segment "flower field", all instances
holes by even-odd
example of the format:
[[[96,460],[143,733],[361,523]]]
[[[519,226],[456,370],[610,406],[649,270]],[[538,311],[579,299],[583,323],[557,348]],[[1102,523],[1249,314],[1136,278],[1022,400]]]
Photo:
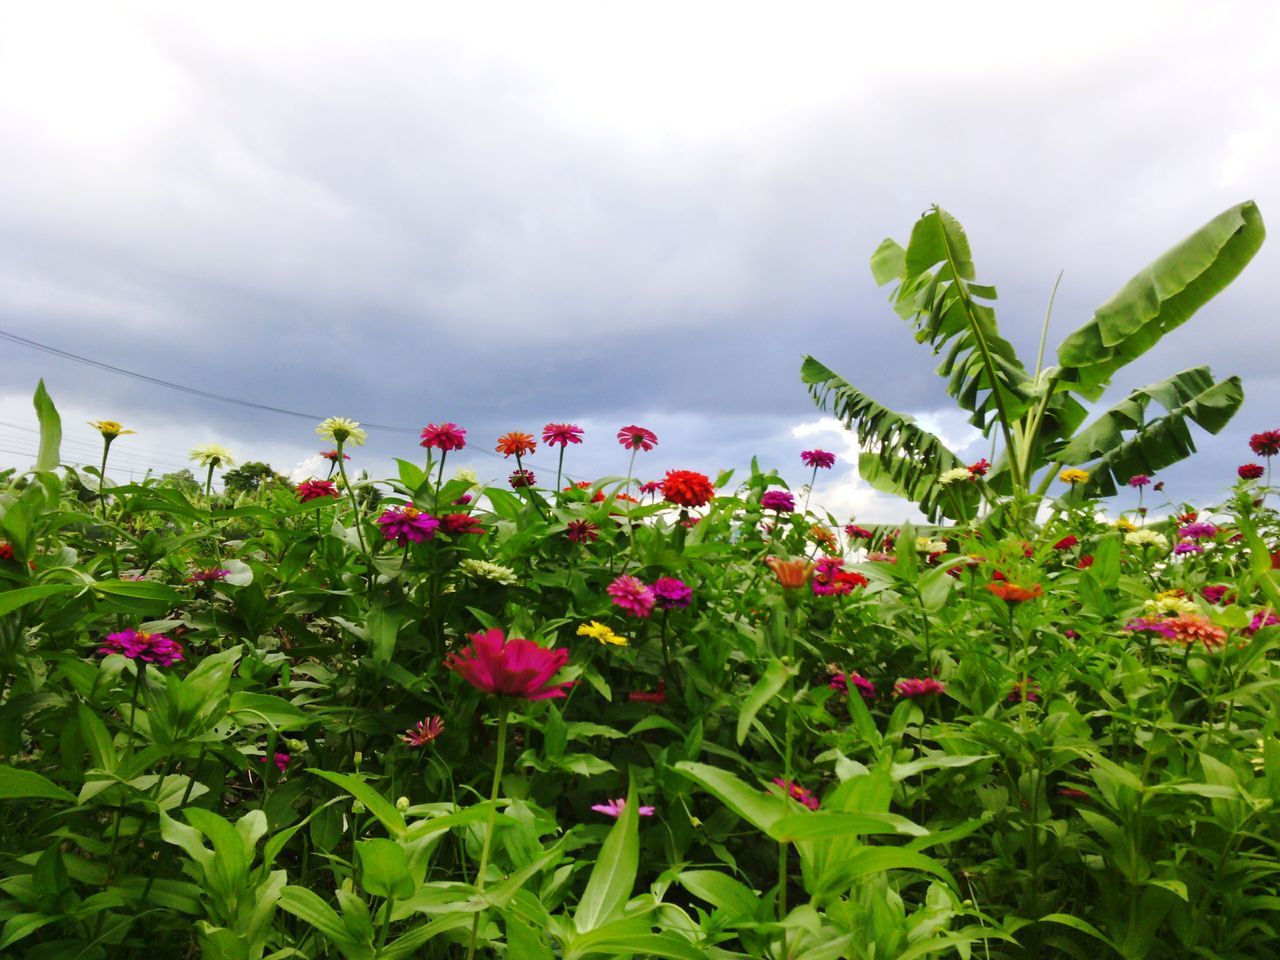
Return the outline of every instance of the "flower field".
[[[1280,736],[1276,563],[1280,529],[1263,481],[1280,436],[1260,433],[1226,503],[1198,515],[1141,475],[1103,518],[1095,502],[1055,503],[1046,521],[998,536],[984,527],[868,529],[797,510],[796,494],[776,472],[735,478],[679,469],[652,483],[620,477],[569,483],[581,429],[562,423],[497,441],[516,465],[509,487],[446,476],[445,459],[469,440],[454,423],[424,429],[423,452],[386,480],[358,479],[360,426],[336,419],[322,425],[336,476],[229,498],[161,480],[91,491],[92,476],[39,470],[11,484],[3,500],[3,739],[0,907],[5,954],[30,957],[783,957],[1264,956],[1275,939]],[[634,425],[619,432],[619,464],[635,470],[659,438]],[[557,487],[524,481],[534,453],[564,473]],[[802,479],[833,463],[826,451],[802,451]],[[38,396],[46,438],[56,445],[56,410]],[[196,461],[226,470],[232,455],[223,449]],[[107,453],[125,429],[99,422]],[[951,482],[984,485],[982,463]]]

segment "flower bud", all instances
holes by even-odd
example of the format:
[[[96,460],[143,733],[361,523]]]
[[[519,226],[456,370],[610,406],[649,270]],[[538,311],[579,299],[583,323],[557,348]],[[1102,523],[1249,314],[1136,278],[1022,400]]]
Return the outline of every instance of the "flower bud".
[[[364,803],[358,799],[353,802],[352,809],[353,814],[362,814],[366,812],[366,807]]]
[[[361,751],[355,751],[353,758],[354,765],[358,768],[361,764],[363,760],[363,755]]]
[[[401,796],[396,800],[395,807],[398,812],[403,813],[407,811],[410,805],[409,797]]]

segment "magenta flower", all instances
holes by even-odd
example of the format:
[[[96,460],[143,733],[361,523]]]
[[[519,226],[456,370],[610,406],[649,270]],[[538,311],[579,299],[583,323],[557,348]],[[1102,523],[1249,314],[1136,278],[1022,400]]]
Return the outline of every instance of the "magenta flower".
[[[647,618],[652,610],[656,602],[654,591],[632,575],[622,575],[615,579],[606,589],[614,604],[632,616],[639,618]]]
[[[843,694],[848,694],[850,683],[854,686],[863,699],[869,702],[875,700],[876,692],[874,683],[868,679],[855,672],[847,673],[837,673],[833,675],[828,685],[831,689],[836,690]]]
[[[135,661],[167,667],[184,659],[184,650],[181,644],[162,634],[150,634],[131,629],[108,635],[102,646],[96,651],[101,655],[119,654]]]
[[[687,607],[691,601],[692,589],[681,579],[669,577],[663,577],[656,580],[650,588],[655,598],[657,608],[663,610]]]
[[[519,469],[510,473],[509,480],[511,487],[516,489],[523,488],[533,488],[536,484],[536,477],[533,471],[524,469]]]
[[[1040,700],[1038,683],[1028,678],[1025,682],[1021,680],[1014,682],[1005,700],[1009,703],[1036,702]]]
[[[1158,634],[1168,639],[1174,639],[1177,631],[1164,620],[1149,618],[1137,618],[1124,625],[1123,630],[1130,632],[1150,632]]]
[[[419,543],[433,539],[441,523],[437,518],[410,505],[403,505],[385,510],[375,521],[381,528],[384,538],[389,541],[394,540],[403,547],[409,542]]]
[[[761,505],[763,509],[779,512],[792,512],[796,509],[794,497],[790,492],[783,490],[771,490],[765,492],[761,497]]]
[[[800,455],[803,462],[806,466],[817,468],[829,469],[833,467],[837,456],[833,453],[817,449],[807,451],[803,451]]]
[[[1177,543],[1173,549],[1173,554],[1178,555],[1195,554],[1204,552],[1204,545],[1190,540],[1185,540]]]
[[[1151,483],[1151,479],[1149,476],[1142,474],[1138,474],[1131,477],[1126,483],[1132,488],[1139,488],[1147,486]]]
[[[550,683],[552,678],[568,661],[568,652],[566,648],[549,649],[523,638],[505,638],[502,629],[494,628],[487,631],[467,635],[472,645],[446,656],[445,665],[479,690],[496,695],[533,700],[553,699],[565,696],[572,683]]]
[[[1252,635],[1262,628],[1280,624],[1280,618],[1274,613],[1268,611],[1265,615],[1261,612],[1253,616],[1249,625],[1244,630],[1247,634]]]
[[[444,722],[440,716],[430,716],[418,722],[401,736],[401,740],[407,744],[419,747],[429,744],[439,737],[444,731]]]
[[[621,815],[625,808],[625,798],[610,799],[607,803],[592,805],[591,810],[610,816],[615,819]],[[642,816],[653,816],[656,809],[652,806],[642,805],[637,807],[637,815]]]
[[[1213,524],[1205,522],[1193,522],[1181,527],[1178,531],[1178,537],[1185,539],[1210,539],[1216,536],[1218,530]]]
[[[658,444],[658,438],[651,430],[634,425],[622,427],[617,434],[618,442],[623,446],[633,450],[641,449],[647,452]]]
[[[187,581],[193,583],[200,583],[221,581],[230,575],[231,570],[216,568],[204,568],[195,570],[188,576]]]
[[[774,778],[772,782],[783,789],[793,799],[799,802],[811,811],[819,810],[820,802],[817,796],[804,787],[792,781],[779,778]]]
[[[438,449],[444,453],[463,449],[466,445],[466,430],[451,422],[439,424],[428,424],[420,433],[420,447]]]
[[[1201,589],[1200,594],[1205,600],[1211,604],[1217,605],[1222,603],[1230,588],[1225,585],[1207,585]]]
[[[874,535],[870,530],[854,524],[849,524],[844,528],[844,532],[852,539],[872,539]]]
[[[573,543],[588,543],[596,541],[599,536],[600,526],[590,521],[582,520],[573,520],[566,525],[566,534]]]
[[[296,490],[299,500],[304,503],[321,498],[338,498],[339,494],[335,482],[327,480],[309,479],[298,484]]]
[[[647,494],[656,494],[662,489],[662,481],[650,481],[641,484],[639,490],[642,495]]]
[[[335,464],[339,459],[344,460],[351,460],[350,456],[345,454],[341,454],[336,450],[332,450],[322,451],[318,454],[323,458]]]
[[[583,428],[577,425],[560,423],[549,423],[544,426],[542,439],[545,444],[564,447],[569,444],[582,444]]]
[[[894,693],[900,697],[915,698],[939,694],[945,690],[944,684],[933,678],[908,678],[898,680],[894,685]]]
[[[281,773],[285,772],[291,761],[291,755],[285,752],[275,752],[273,755],[273,761]],[[257,760],[263,764],[268,759],[264,756],[258,756]]]

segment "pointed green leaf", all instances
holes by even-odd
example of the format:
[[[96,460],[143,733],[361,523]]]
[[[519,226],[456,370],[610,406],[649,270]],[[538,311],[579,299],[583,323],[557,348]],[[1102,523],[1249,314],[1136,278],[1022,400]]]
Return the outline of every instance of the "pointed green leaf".
[[[634,885],[639,863],[638,820],[634,783],[629,786],[623,810],[607,836],[574,915],[574,923],[578,931],[586,933],[620,913],[630,896]]]
[[[752,723],[759,711],[766,704],[781,690],[786,682],[790,671],[779,661],[774,659],[767,664],[764,673],[744,700],[737,722],[737,742],[740,746],[744,741]]]
[[[60,465],[60,447],[62,432],[60,416],[41,379],[38,384],[33,400],[38,419],[40,434],[38,454],[34,469],[38,471],[53,471]]]

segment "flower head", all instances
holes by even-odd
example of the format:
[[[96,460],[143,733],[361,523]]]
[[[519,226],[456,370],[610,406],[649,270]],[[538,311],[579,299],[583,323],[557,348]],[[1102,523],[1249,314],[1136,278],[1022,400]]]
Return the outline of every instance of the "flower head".
[[[544,443],[548,445],[557,445],[563,448],[569,444],[582,444],[583,428],[577,425],[561,423],[549,423],[544,426],[542,437]]]
[[[599,536],[600,527],[593,522],[579,519],[571,521],[566,525],[566,534],[573,543],[588,543],[596,541]]]
[[[326,460],[335,463],[340,460],[350,460],[351,456],[344,454],[340,454],[338,450],[334,450],[320,451],[319,456]]]
[[[1006,700],[1008,703],[1035,702],[1040,700],[1038,683],[1031,679],[1014,681]]]
[[[518,581],[517,575],[513,569],[502,565],[481,559],[468,558],[461,561],[458,566],[459,571],[462,575],[475,579],[482,579],[508,586],[515,585]]]
[[[309,479],[298,484],[296,489],[300,502],[307,502],[321,498],[339,498],[339,493],[335,483],[328,480]]]
[[[509,476],[509,483],[513,489],[528,488],[533,488],[536,484],[536,477],[533,471],[525,469],[519,469],[512,472]]]
[[[985,476],[990,468],[991,464],[987,459],[983,458],[973,464],[970,464],[967,468],[970,473],[977,477]]]
[[[275,752],[272,757],[272,761],[281,773],[286,771],[291,761],[291,757],[289,753],[285,752]],[[258,756],[257,761],[265,764],[267,761],[267,756]]]
[[[633,576],[624,574],[615,579],[606,589],[614,604],[632,616],[643,619],[648,617],[656,603],[656,597],[652,589]]]
[[[714,487],[706,475],[694,471],[682,470],[672,470],[667,472],[662,484],[662,492],[666,501],[685,507],[699,507],[708,503],[715,495]]]
[[[637,702],[661,705],[666,703],[665,679],[659,682],[658,687],[655,691],[633,691],[628,694],[628,700],[631,702]]]
[[[864,701],[873,701],[877,693],[873,682],[856,672],[844,673],[838,672],[832,675],[828,685],[831,689],[847,694],[851,685],[856,689]]]
[[[642,495],[655,494],[661,490],[662,485],[662,481],[648,481],[640,484],[639,491]]]
[[[816,468],[831,469],[836,461],[836,454],[818,449],[802,451],[800,455],[803,463],[807,466]]]
[[[774,777],[773,783],[778,786],[792,799],[797,801],[810,810],[818,810],[820,806],[819,798],[806,788],[792,781]]]
[[[549,682],[568,660],[568,650],[563,648],[549,649],[523,638],[505,638],[502,629],[494,628],[487,631],[469,634],[470,646],[449,654],[444,664],[477,689],[491,694],[531,700],[555,699],[565,696],[571,683],[554,684]]]
[[[1274,612],[1266,611],[1265,613],[1259,612],[1253,616],[1249,625],[1243,629],[1247,634],[1252,635],[1262,628],[1280,624],[1280,619]]]
[[[475,470],[464,466],[460,466],[454,471],[453,479],[462,481],[469,484],[474,484],[478,483],[478,476]]]
[[[1199,553],[1203,553],[1205,548],[1202,544],[1189,540],[1185,540],[1177,543],[1173,548],[1174,555],[1183,555]]]
[[[1069,468],[1062,471],[1059,475],[1059,480],[1073,486],[1077,484],[1089,481],[1089,473],[1085,471],[1075,468]]]
[[[1172,641],[1189,646],[1199,641],[1210,651],[1223,649],[1226,644],[1226,631],[1203,617],[1195,614],[1182,614],[1164,621],[1166,628],[1173,632],[1168,636]]]
[[[1262,465],[1254,463],[1249,463],[1241,465],[1237,469],[1237,473],[1240,479],[1249,480],[1261,478],[1265,474],[1265,469]]]
[[[692,595],[692,589],[682,579],[671,577],[660,577],[649,587],[654,595],[657,608],[663,610],[684,608],[689,605]]]
[[[1280,453],[1280,430],[1268,430],[1251,436],[1249,442],[1250,449],[1257,455],[1269,458]]]
[[[11,544],[7,542],[0,542],[0,560],[14,560],[15,556],[13,548]]]
[[[230,575],[231,571],[227,569],[215,568],[195,569],[187,578],[188,583],[196,583],[215,582],[225,580],[226,577]]]
[[[1128,545],[1142,548],[1153,547],[1163,550],[1169,549],[1169,541],[1164,535],[1149,529],[1134,529],[1125,534],[1124,541]]]
[[[760,503],[763,509],[779,512],[792,512],[796,509],[794,497],[790,492],[783,490],[770,490],[762,494]]]
[[[945,685],[933,678],[907,678],[898,680],[894,685],[894,693],[901,697],[914,698],[939,694],[945,691]]]
[[[612,817],[616,819],[623,813],[625,806],[625,798],[610,799],[607,803],[591,805],[592,810]],[[655,807],[642,805],[637,807],[637,815],[642,816],[652,816],[655,812]]]
[[[321,438],[330,440],[340,445],[349,442],[353,445],[363,445],[367,439],[367,433],[360,427],[358,422],[344,417],[329,417],[320,423],[316,428],[316,432]]]
[[[437,518],[409,504],[388,508],[375,521],[381,528],[385,540],[394,540],[402,546],[410,542],[419,543],[433,539],[441,523]]]
[[[437,449],[444,453],[463,449],[466,445],[466,430],[451,422],[447,422],[439,424],[429,424],[422,429],[420,436],[420,446],[424,448]]]
[[[484,527],[469,513],[451,513],[439,517],[440,529],[445,533],[451,536],[457,536],[465,534],[483,535],[485,531]]]
[[[1178,537],[1186,539],[1210,539],[1216,536],[1218,532],[1218,528],[1213,524],[1205,522],[1190,522],[1178,530]]]
[[[986,589],[1001,600],[1009,604],[1021,603],[1042,596],[1043,590],[1040,584],[1034,584],[1029,588],[1008,582],[995,581],[986,584]]]
[[[1201,589],[1200,594],[1207,602],[1214,605],[1218,605],[1222,603],[1231,589],[1225,585],[1206,585]]]
[[[1144,474],[1136,474],[1127,480],[1127,485],[1133,488],[1141,488],[1151,484],[1151,478]]]
[[[443,733],[445,726],[441,716],[429,716],[423,720],[418,722],[401,736],[401,740],[407,744],[418,747],[430,744]]]
[[[602,644],[621,646],[627,646],[629,642],[627,638],[617,634],[606,625],[594,620],[578,627],[576,632],[578,636],[592,637]]]
[[[778,557],[770,556],[765,559],[765,564],[775,575],[780,585],[785,589],[798,589],[804,586],[813,570],[813,565],[803,560],[785,560]]]
[[[658,438],[651,430],[635,425],[622,427],[617,434],[617,440],[623,446],[633,450],[641,450],[648,451],[658,444]]]
[[[850,524],[845,526],[844,533],[852,539],[865,539],[870,540],[874,536],[873,532],[855,524]]]
[[[1154,598],[1144,602],[1143,609],[1147,614],[1161,616],[1166,615],[1170,616],[1185,613],[1195,613],[1197,609],[1195,603],[1186,597],[1183,591],[1176,589],[1159,592]]]
[[[864,576],[855,572],[847,572],[843,570],[843,559],[837,556],[828,556],[817,560],[813,567],[812,592],[816,595],[844,595],[850,593],[855,586],[866,586],[868,582]]]
[[[1068,535],[1053,544],[1053,549],[1058,550],[1066,550],[1076,546],[1079,542],[1077,538],[1073,535]]]
[[[945,470],[938,478],[939,485],[949,485],[958,482],[967,482],[973,480],[976,475],[968,467],[958,467]]]
[[[102,421],[89,421],[88,424],[96,429],[107,442],[114,440],[117,436],[128,434],[135,434],[136,431],[123,428],[121,424],[115,421],[104,420]]]
[[[516,431],[512,431],[500,436],[497,441],[496,451],[503,454],[507,458],[513,455],[519,457],[531,454],[535,451],[537,444],[532,434]]]
[[[182,645],[163,634],[152,634],[132,629],[108,635],[103,644],[97,651],[100,655],[119,654],[136,661],[140,661],[166,667],[184,659],[184,651]]]
[[[203,467],[220,467],[224,468],[234,466],[234,460],[232,454],[226,447],[216,444],[207,444],[192,449],[189,453],[189,458]]]

